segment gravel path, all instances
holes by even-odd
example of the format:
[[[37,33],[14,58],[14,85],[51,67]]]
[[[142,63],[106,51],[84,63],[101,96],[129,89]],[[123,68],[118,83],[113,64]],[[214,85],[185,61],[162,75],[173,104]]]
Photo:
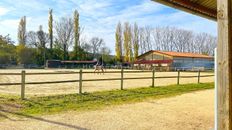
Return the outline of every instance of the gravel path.
[[[114,107],[109,107],[102,110],[90,111],[81,113],[72,111],[54,115],[50,115],[39,117],[11,118],[0,122],[0,130],[15,130],[13,129],[21,130],[69,130],[80,129],[103,130],[168,130],[207,130],[212,129],[213,125],[214,113],[214,90],[204,90],[206,91],[195,92],[181,95],[175,97],[157,100],[151,100],[139,103],[122,105]],[[5,114],[0,112],[0,116]]]

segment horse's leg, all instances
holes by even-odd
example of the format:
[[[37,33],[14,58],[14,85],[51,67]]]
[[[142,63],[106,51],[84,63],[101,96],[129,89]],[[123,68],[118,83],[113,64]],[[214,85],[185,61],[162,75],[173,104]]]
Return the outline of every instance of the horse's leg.
[[[100,69],[102,68],[98,67],[98,74],[100,75],[101,74]]]
[[[102,74],[104,74],[104,71],[102,66],[101,69]]]
[[[99,74],[99,68],[97,66],[97,74]]]
[[[101,68],[103,74],[104,76],[104,68]]]
[[[96,66],[92,66],[94,67],[94,75],[96,71]]]
[[[103,67],[99,66],[99,71],[100,73],[99,74],[103,73],[102,72],[102,68]]]

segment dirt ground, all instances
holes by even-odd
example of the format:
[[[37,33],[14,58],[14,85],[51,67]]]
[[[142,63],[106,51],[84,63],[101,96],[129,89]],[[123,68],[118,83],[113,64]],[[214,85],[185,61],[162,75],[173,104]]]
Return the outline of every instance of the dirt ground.
[[[35,85],[26,85],[26,96],[39,96],[46,95],[63,94],[78,93],[78,83],[65,83],[63,84],[57,84]],[[120,89],[120,81],[96,81],[92,82],[83,82],[83,91],[86,92],[100,91],[105,90]],[[65,75],[63,74],[61,75],[34,75],[26,76],[26,82],[54,81],[71,80],[79,80],[79,74],[69,74]],[[147,87],[151,85],[151,79],[146,79],[144,80],[128,80],[124,81],[124,88]],[[108,73],[103,75],[93,74],[83,74],[83,79],[93,79],[114,78],[120,78],[120,73],[116,74]],[[20,95],[20,86],[0,86],[0,93]],[[6,76],[0,75],[0,83],[10,83],[21,82],[21,76]],[[177,79],[155,79],[155,86],[163,86],[177,83]],[[150,73],[130,73],[124,74],[124,77],[151,77],[153,73],[149,72]],[[48,70],[42,70],[30,69],[25,72],[51,72],[74,71],[80,71],[78,70],[64,70],[60,69]],[[197,83],[197,78],[184,78],[179,80],[181,84],[190,83]],[[156,72],[156,76],[177,76],[177,72]],[[196,76],[199,74],[196,72],[184,72],[180,74],[183,76]],[[15,73],[23,71],[21,70],[16,70],[10,69],[12,70],[0,70],[0,73]],[[211,77],[205,77],[201,78],[201,82],[213,82],[215,78]],[[212,73],[203,73],[202,71],[201,75],[212,75]],[[82,70],[85,71],[94,71],[92,70]],[[112,70],[106,70],[109,71],[114,71]]]
[[[81,129],[92,130],[159,130],[212,130],[214,125],[214,90],[207,90],[185,94],[175,97],[156,100],[149,100],[141,103],[129,104],[105,108],[106,109],[101,110],[82,112],[75,112],[71,111],[60,114],[43,116],[39,117],[28,116],[24,115],[24,118],[12,117],[3,121],[0,121],[0,129],[5,130],[11,130],[15,129],[20,130],[69,130],[73,129],[77,130]],[[0,112],[1,115],[5,115],[7,113]]]

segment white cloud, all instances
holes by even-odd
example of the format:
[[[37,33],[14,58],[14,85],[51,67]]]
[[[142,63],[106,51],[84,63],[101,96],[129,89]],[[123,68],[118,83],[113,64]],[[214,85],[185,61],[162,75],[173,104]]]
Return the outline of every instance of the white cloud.
[[[2,16],[8,13],[10,10],[6,8],[0,7],[0,16]]]
[[[101,6],[106,6],[104,9],[100,8],[90,7],[86,7],[88,8],[82,10],[81,15],[86,15],[85,20],[82,20],[82,23],[85,27],[85,35],[89,38],[96,36],[104,38],[106,42],[107,46],[109,46],[114,54],[114,33],[116,25],[119,21],[123,22],[127,21],[132,23],[137,22],[141,26],[150,26],[154,27],[159,26],[174,26],[185,29],[192,30],[196,32],[206,32],[215,35],[216,33],[216,25],[212,22],[208,20],[186,13],[180,11],[172,10],[170,12],[170,8],[164,6],[156,3],[145,0],[139,4],[128,6],[127,7],[117,11],[115,11],[112,14],[110,10],[105,11],[105,8],[112,5],[108,3]],[[83,5],[88,5],[88,6],[93,5],[87,2]],[[85,7],[87,6],[80,5],[81,6]],[[164,12],[167,11],[169,12]]]
[[[152,17],[154,17],[150,14],[158,13],[158,12],[163,9],[161,5],[152,3],[149,1],[144,1],[139,4],[136,4],[128,6],[124,8],[120,7],[120,5],[116,5],[122,9],[118,10],[114,10],[111,8],[115,8],[113,4],[112,3],[108,1],[107,3],[99,5],[95,5],[95,8],[90,5],[94,5],[92,1],[89,3],[85,1],[84,5],[79,5],[87,8],[82,9],[80,14],[83,16],[84,14],[85,16],[85,20],[82,20],[83,25],[84,23],[85,29],[85,34],[88,37],[96,36],[101,37],[105,39],[107,45],[114,51],[114,33],[116,25],[120,20],[122,22],[127,21],[132,22],[143,23],[143,25],[146,25],[148,21],[147,18]],[[99,6],[105,8],[98,8]],[[89,5],[91,7],[85,7]],[[88,18],[90,19],[86,19],[86,17]]]
[[[13,20],[25,15],[27,16],[27,31],[32,30],[36,31],[39,25],[43,25],[45,31],[47,31],[47,27],[48,9],[53,7],[54,13],[54,19],[55,21],[59,19],[59,17],[68,16],[73,17],[72,13],[74,9],[78,9],[81,17],[81,24],[84,28],[84,35],[88,38],[95,36],[99,37],[104,38],[106,43],[111,49],[114,53],[114,33],[116,25],[119,21],[123,22],[127,21],[132,23],[137,22],[141,26],[146,26],[146,25],[154,27],[159,26],[175,26],[186,29],[191,30],[198,32],[205,32],[217,35],[216,34],[216,24],[207,20],[185,13],[180,11],[174,10],[168,7],[156,3],[149,0],[136,0],[132,2],[128,0],[86,0],[54,0],[46,1],[31,0],[28,2],[25,0],[14,0],[10,1],[7,1],[8,5],[7,9],[1,7],[1,1],[0,4],[0,16],[4,15],[10,11],[13,18],[9,17],[5,17],[4,21],[0,21],[0,29],[2,34],[9,34],[17,40],[17,28],[19,20]]]
[[[19,19],[10,19],[8,20],[4,20],[0,21],[0,27],[1,33],[0,35],[6,35],[10,34],[10,36],[15,42],[17,39],[17,30]]]

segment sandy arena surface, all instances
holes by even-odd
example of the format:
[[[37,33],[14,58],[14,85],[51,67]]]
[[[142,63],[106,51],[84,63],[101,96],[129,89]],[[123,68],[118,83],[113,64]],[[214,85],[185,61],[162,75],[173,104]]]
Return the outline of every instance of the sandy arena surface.
[[[13,117],[0,122],[0,129],[3,130],[70,130],[77,130],[81,129],[98,130],[212,130],[214,123],[214,90],[206,90],[202,91],[185,94],[179,96],[157,100],[150,100],[143,102],[139,103],[122,105],[118,106],[110,107],[100,110],[84,112],[76,112],[70,111],[65,113],[53,115],[44,116],[40,117],[31,117],[19,118]],[[0,112],[0,114],[5,115],[5,113]]]
[[[35,85],[26,85],[26,96],[40,96],[44,95],[63,94],[77,93],[78,89],[79,83],[65,83],[61,84],[57,84]],[[83,91],[86,92],[100,91],[105,90],[120,89],[120,81],[96,81],[92,82],[83,82]],[[67,75],[61,74],[63,75],[26,75],[26,82],[37,82],[46,81],[79,80],[79,74],[65,74]],[[128,80],[124,81],[124,88],[147,87],[151,85],[151,79],[146,79],[144,80]],[[120,78],[120,73],[116,74],[108,73],[103,75],[95,74],[83,74],[83,79],[95,79],[116,78]],[[20,95],[20,86],[0,86],[0,93],[15,94]],[[6,76],[0,75],[0,83],[13,83],[17,82],[20,83],[21,79],[20,75],[18,76]],[[155,79],[155,86],[163,86],[177,83],[177,79]],[[150,73],[130,73],[124,74],[124,77],[151,77],[153,73],[149,72]],[[42,70],[30,69],[25,71],[29,73],[32,72],[53,72],[76,71],[80,70],[67,70],[61,69],[47,70]],[[184,78],[179,80],[181,84],[192,83],[197,83],[197,78]],[[177,72],[156,72],[156,76],[177,76]],[[0,73],[20,73],[22,70],[14,70],[0,70]],[[183,76],[196,76],[199,74],[196,72],[184,72],[180,74]],[[200,82],[214,82],[214,77],[203,77]],[[201,75],[212,75],[212,73],[203,73],[202,71]],[[89,71],[93,72],[93,70],[82,70],[85,71]],[[111,69],[106,71],[112,71]]]

